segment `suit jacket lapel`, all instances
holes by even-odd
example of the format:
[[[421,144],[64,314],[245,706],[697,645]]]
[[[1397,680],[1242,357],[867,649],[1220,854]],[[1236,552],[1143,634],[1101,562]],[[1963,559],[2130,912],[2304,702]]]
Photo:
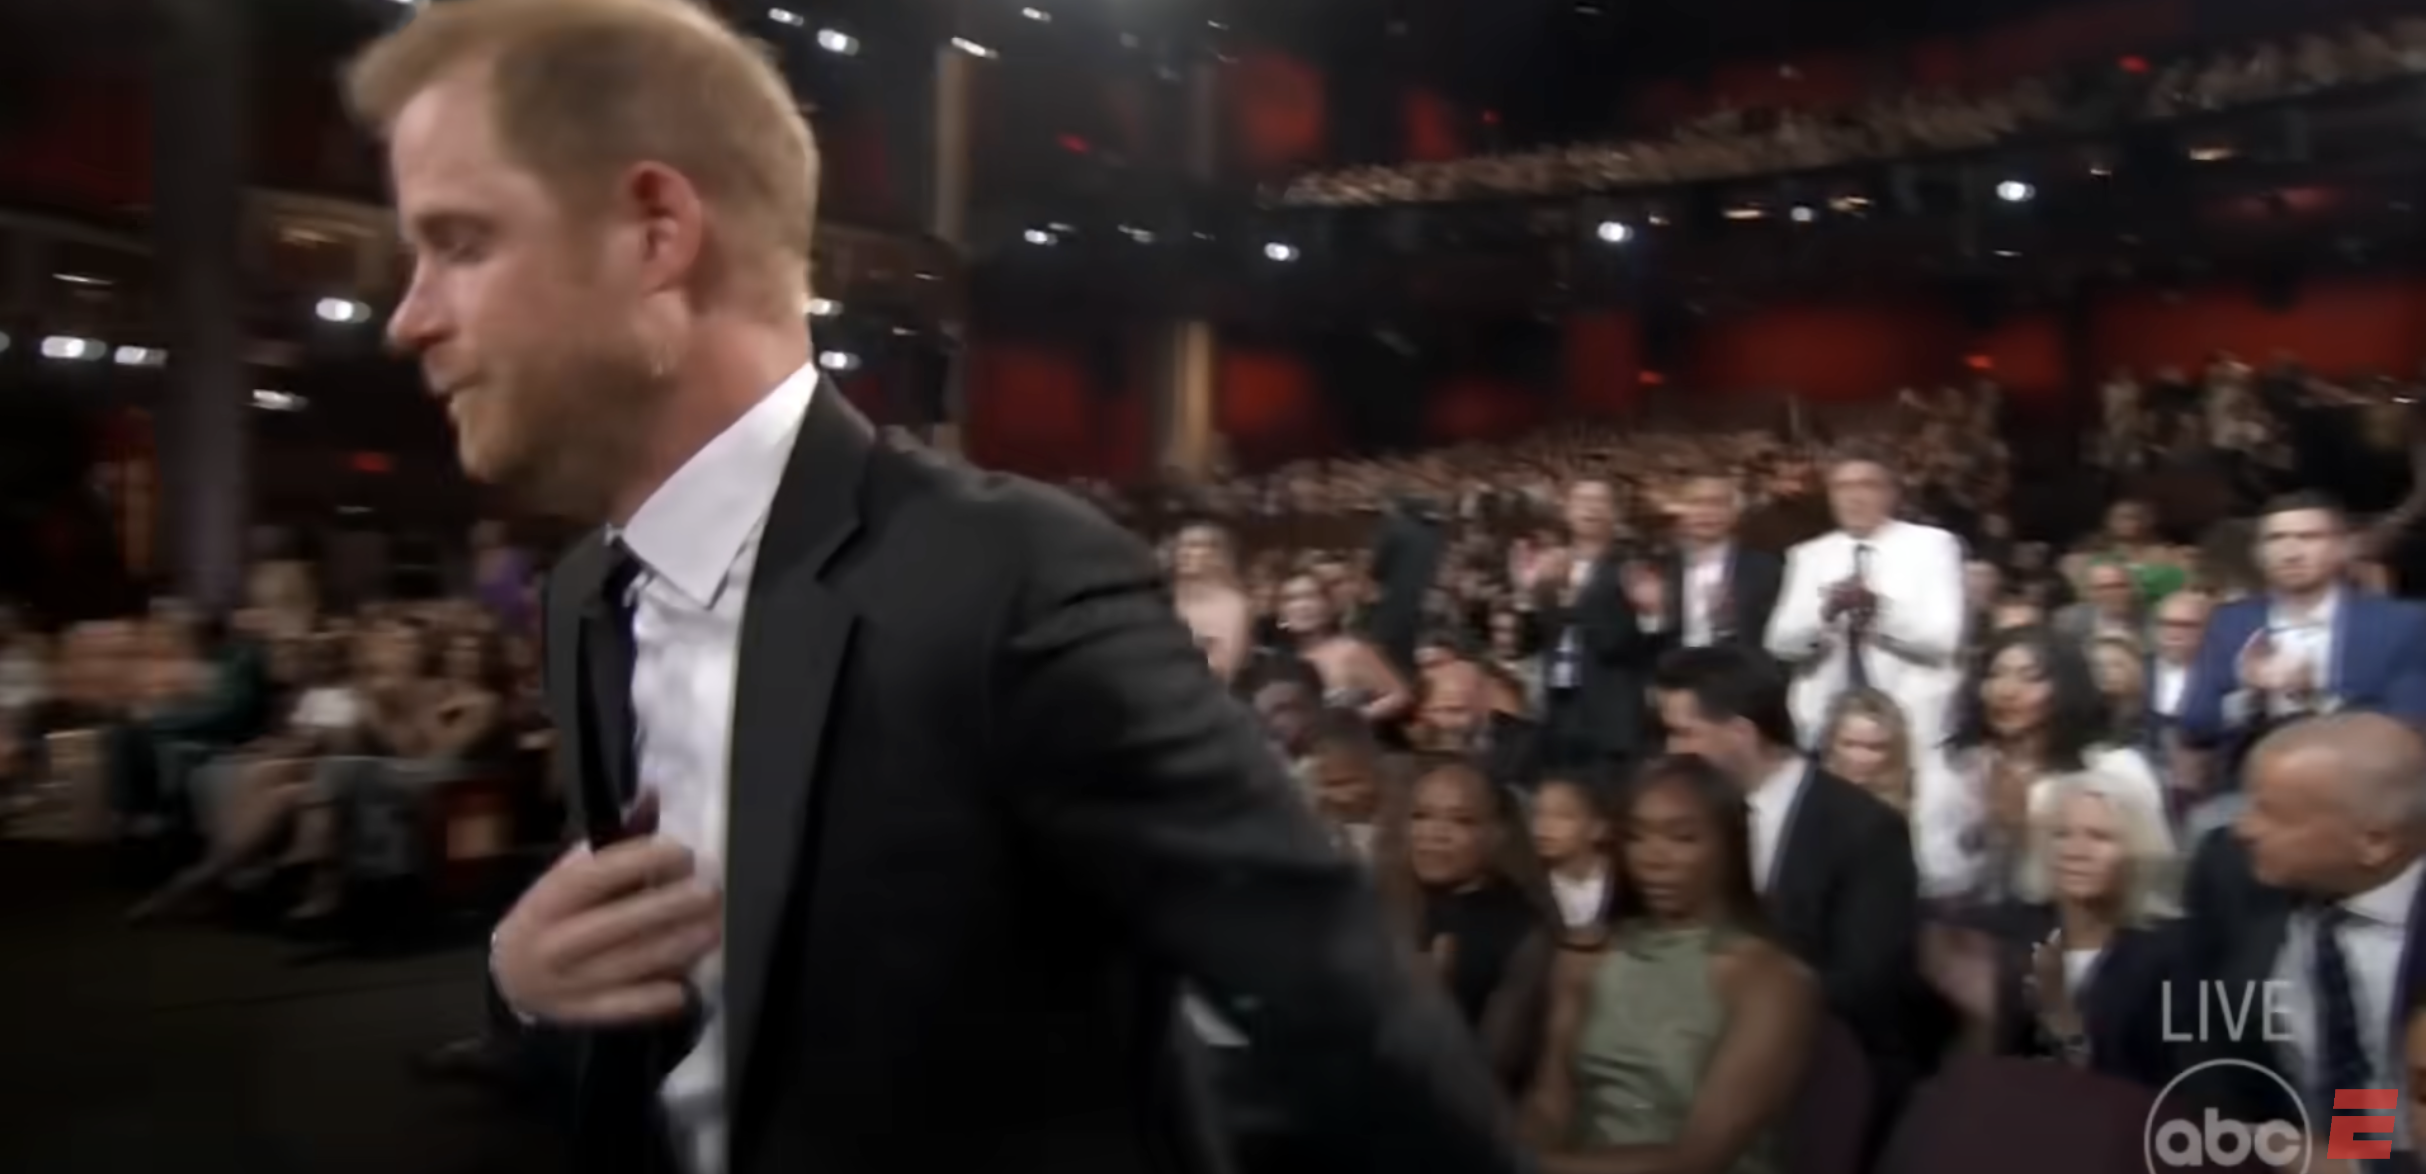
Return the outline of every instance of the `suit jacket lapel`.
[[[738,1107],[756,1042],[775,953],[786,925],[806,915],[815,866],[800,859],[802,843],[812,840],[833,788],[850,780],[817,772],[830,707],[856,622],[852,602],[822,579],[826,566],[859,527],[861,489],[875,441],[871,430],[827,381],[812,400],[763,531],[742,628],[730,761],[732,817],[728,827],[726,960],[724,982],[728,1099]]]

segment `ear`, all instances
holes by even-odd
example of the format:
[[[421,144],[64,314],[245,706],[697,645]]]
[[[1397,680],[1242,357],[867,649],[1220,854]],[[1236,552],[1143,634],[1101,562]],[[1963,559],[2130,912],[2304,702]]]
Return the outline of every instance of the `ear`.
[[[698,191],[686,175],[661,163],[643,161],[626,170],[618,193],[626,216],[637,230],[640,249],[639,263],[646,287],[654,291],[685,285],[694,275],[705,249],[707,209]]]

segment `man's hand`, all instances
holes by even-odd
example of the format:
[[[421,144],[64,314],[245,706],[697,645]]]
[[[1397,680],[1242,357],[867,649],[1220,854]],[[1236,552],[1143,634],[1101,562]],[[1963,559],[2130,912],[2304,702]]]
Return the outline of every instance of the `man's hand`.
[[[522,898],[497,928],[492,959],[493,973],[503,998],[518,1012],[547,1022],[584,1026],[619,1026],[672,1018],[686,1008],[686,974],[721,942],[721,893],[695,876],[692,854],[673,840],[653,836],[625,841],[595,852],[579,847],[558,861]]]
[[[1624,593],[1630,605],[1639,616],[1664,616],[1666,608],[1666,589],[1664,579],[1657,567],[1642,562],[1628,563],[1623,579]]]

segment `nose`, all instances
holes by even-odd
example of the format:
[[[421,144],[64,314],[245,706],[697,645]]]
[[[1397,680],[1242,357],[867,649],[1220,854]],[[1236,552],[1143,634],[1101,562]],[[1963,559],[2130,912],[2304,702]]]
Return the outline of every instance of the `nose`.
[[[390,349],[405,355],[418,355],[433,347],[443,335],[443,325],[430,285],[421,269],[416,265],[414,277],[388,322],[386,337]]]

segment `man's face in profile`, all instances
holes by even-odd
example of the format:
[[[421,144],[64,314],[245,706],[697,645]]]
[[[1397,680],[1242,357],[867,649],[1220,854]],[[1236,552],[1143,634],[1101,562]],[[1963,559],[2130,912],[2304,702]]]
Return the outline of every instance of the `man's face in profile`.
[[[477,70],[447,77],[406,102],[390,131],[390,158],[399,216],[413,258],[412,283],[388,326],[391,343],[418,358],[431,391],[446,407],[466,473],[520,496],[530,505],[587,521],[605,517],[611,474],[622,474],[650,425],[676,340],[659,342],[669,353],[651,355],[636,326],[646,308],[633,259],[646,225],[612,206],[591,216],[575,216],[542,178],[512,157],[498,137],[487,84]]]

